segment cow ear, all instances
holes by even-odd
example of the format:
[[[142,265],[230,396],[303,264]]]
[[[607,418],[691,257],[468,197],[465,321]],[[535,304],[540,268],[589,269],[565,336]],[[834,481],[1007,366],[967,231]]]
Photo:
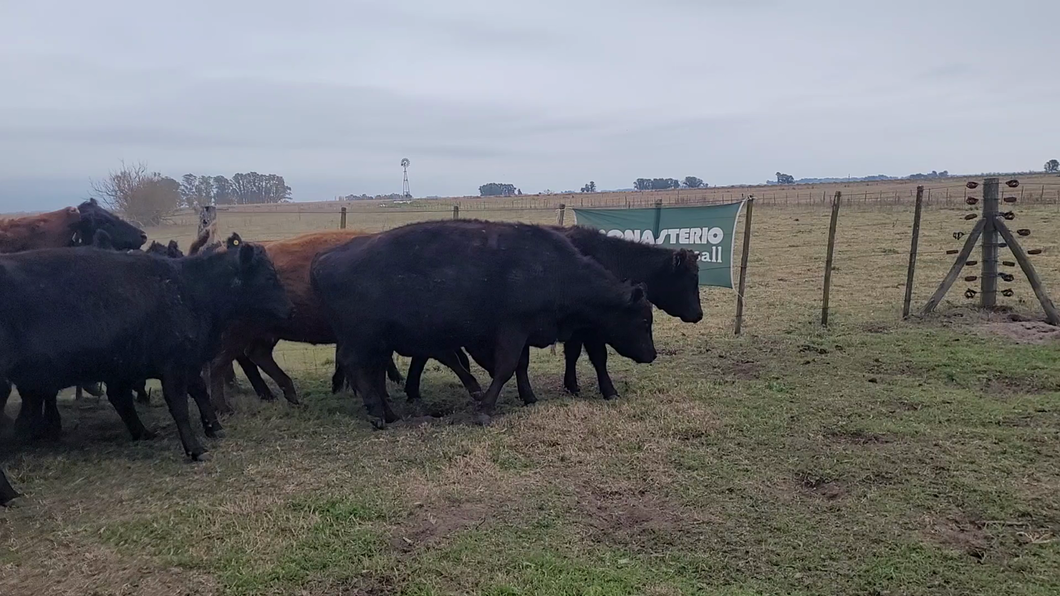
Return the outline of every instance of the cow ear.
[[[673,258],[673,269],[675,272],[681,270],[684,265],[687,258],[686,252],[682,250],[674,253]]]
[[[232,233],[230,237],[226,241],[226,247],[229,248],[237,247],[244,244],[240,236],[236,233]]]
[[[250,267],[253,263],[255,256],[254,246],[249,244],[241,244],[239,247],[239,260],[241,267],[245,269]]]
[[[674,254],[673,263],[673,270],[677,272],[683,269],[692,270],[698,259],[698,253],[686,249],[682,249]]]
[[[639,284],[633,286],[630,296],[629,304],[635,304],[643,300],[645,296],[645,294],[643,286]]]

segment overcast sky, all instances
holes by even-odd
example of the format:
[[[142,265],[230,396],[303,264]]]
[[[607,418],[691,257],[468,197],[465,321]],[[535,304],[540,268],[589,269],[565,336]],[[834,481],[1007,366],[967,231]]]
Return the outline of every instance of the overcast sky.
[[[0,0],[0,211],[55,208],[85,197],[89,180],[136,160],[176,178],[187,172],[213,175],[249,171],[284,174],[297,200],[324,200],[340,194],[401,192],[400,158],[408,156],[413,195],[474,195],[482,182],[511,182],[526,192],[576,189],[591,179],[602,189],[629,187],[635,178],[699,176],[711,184],[761,183],[778,170],[804,177],[910,173],[935,169],[965,172],[1028,170],[1060,156],[1059,2],[1052,0],[879,2],[750,0],[451,0],[356,1],[188,0],[181,2]]]

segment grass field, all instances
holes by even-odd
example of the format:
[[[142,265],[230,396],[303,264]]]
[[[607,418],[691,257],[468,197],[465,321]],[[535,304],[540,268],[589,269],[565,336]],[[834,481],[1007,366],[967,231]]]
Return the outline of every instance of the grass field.
[[[937,316],[900,321],[912,212],[910,201],[852,201],[839,215],[830,328],[818,326],[828,210],[812,202],[770,202],[758,194],[750,255],[745,334],[732,337],[735,296],[730,290],[703,289],[705,321],[691,326],[660,315],[656,319],[657,362],[643,367],[613,356],[610,365],[621,399],[601,401],[587,360],[580,366],[582,397],[562,392],[562,355],[539,349],[532,354],[531,378],[542,402],[527,409],[519,405],[513,382],[502,395],[502,413],[489,428],[468,425],[469,400],[452,374],[431,363],[423,379],[426,408],[384,432],[370,430],[359,399],[327,392],[333,350],[281,343],[278,361],[295,376],[307,405],[263,404],[244,394],[206,464],[184,464],[173,425],[159,398],[141,412],[162,434],[161,440],[134,444],[107,403],[62,401],[66,436],[60,445],[15,446],[7,438],[0,463],[28,497],[0,514],[0,595],[59,594],[837,594],[1058,594],[1060,584],[1060,336],[1043,325],[1011,322],[1009,315],[1040,316],[1029,286],[1018,274],[1002,311],[984,316],[962,294],[976,283],[957,282]],[[924,214],[913,305],[921,306],[948,269],[968,208],[958,203],[930,207]],[[220,232],[238,231],[247,240],[273,238],[339,225],[335,205],[278,213],[249,208],[219,214]],[[1060,205],[1016,203],[1016,226],[1033,230],[1024,246],[1045,251],[1031,259],[1056,298],[1060,295]],[[451,210],[413,206],[351,205],[349,228],[383,229],[418,219],[452,217]],[[461,215],[552,223],[557,213],[548,202],[511,204],[519,210],[478,207],[466,200]],[[191,242],[193,220],[150,231],[153,238]],[[404,406],[400,388],[390,388],[397,406]]]

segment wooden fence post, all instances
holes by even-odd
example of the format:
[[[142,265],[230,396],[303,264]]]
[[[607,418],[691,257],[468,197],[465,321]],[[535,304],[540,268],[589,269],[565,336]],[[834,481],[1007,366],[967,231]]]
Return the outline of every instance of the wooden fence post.
[[[565,210],[566,206],[565,203],[561,203],[558,205],[557,224],[560,226],[564,226],[565,218]]]
[[[996,305],[998,270],[998,232],[995,224],[999,209],[999,178],[985,178],[983,189],[983,198],[982,217],[985,222],[982,245],[981,284],[981,304],[982,308],[993,309]]]
[[[1060,325],[1060,313],[1048,295],[1027,255],[1014,236],[1003,221],[995,220],[995,228],[1004,239],[1021,268],[1024,272],[1035,294],[1045,311],[1048,322],[1053,325]]]
[[[917,186],[916,193],[915,208],[911,244],[908,267],[902,316],[903,320],[909,318],[915,269],[917,255],[924,190],[924,186]]]
[[[347,208],[342,206],[340,214],[340,229],[346,229],[347,225]]]
[[[459,219],[459,205],[453,205],[453,218],[454,220]]]
[[[751,223],[753,210],[754,198],[752,197],[747,200],[747,212],[745,218],[745,224],[742,248],[741,262],[737,293],[737,302],[734,335],[738,336],[742,334],[742,328],[746,282],[746,275],[748,262],[751,232]]]
[[[836,191],[833,201],[830,221],[825,272],[824,281],[822,311],[821,322],[822,326],[827,326],[828,322],[830,289],[833,261],[834,247],[838,216],[841,199],[841,191]]]

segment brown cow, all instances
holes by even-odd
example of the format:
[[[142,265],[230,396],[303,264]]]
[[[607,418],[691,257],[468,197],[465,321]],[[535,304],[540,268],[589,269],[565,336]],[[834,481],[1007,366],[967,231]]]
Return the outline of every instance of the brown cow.
[[[278,383],[289,403],[299,403],[293,382],[273,359],[272,349],[279,340],[283,340],[314,344],[331,344],[336,341],[329,320],[310,285],[309,271],[312,260],[318,253],[338,246],[355,237],[371,234],[361,230],[330,230],[308,233],[285,240],[260,242],[276,270],[280,280],[294,306],[294,317],[282,324],[266,328],[246,323],[238,323],[228,328],[223,335],[221,350],[210,366],[211,395],[216,411],[227,413],[233,411],[224,394],[225,378],[233,360],[244,355]],[[262,395],[257,382],[252,378],[256,390]]]
[[[43,248],[60,248],[75,245],[75,238],[81,218],[77,208],[72,206],[59,210],[25,217],[0,219],[0,253],[10,253]]]

